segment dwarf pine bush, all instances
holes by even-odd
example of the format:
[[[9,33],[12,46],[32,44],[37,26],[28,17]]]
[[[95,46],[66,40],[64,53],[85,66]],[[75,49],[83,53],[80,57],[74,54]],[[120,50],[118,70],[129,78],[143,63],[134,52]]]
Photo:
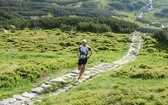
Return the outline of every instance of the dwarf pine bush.
[[[124,77],[125,76],[129,76],[130,78],[134,78],[149,79],[159,79],[168,78],[168,71],[166,70],[161,69],[157,70],[151,70],[151,67],[150,69],[147,67],[148,68],[144,67],[142,67],[147,69],[134,69],[129,71],[127,70],[114,71],[111,75],[112,77],[116,77],[123,76]]]

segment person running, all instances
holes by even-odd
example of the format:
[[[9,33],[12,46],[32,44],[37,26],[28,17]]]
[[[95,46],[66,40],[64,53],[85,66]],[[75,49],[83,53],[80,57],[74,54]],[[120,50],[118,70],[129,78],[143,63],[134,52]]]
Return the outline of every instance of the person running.
[[[90,58],[92,54],[92,52],[91,47],[87,45],[87,41],[84,39],[81,41],[82,45],[80,45],[77,53],[78,59],[78,70],[80,71],[79,74],[78,81],[80,79],[85,70],[85,66],[87,62],[88,58]],[[88,55],[89,50],[90,52]]]

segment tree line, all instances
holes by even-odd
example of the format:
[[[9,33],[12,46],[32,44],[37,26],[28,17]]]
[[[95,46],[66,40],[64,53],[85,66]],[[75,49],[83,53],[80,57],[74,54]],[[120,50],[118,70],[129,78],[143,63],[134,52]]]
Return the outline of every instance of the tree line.
[[[23,29],[27,27],[30,28],[40,28],[44,29],[61,28],[59,29],[70,31],[70,30],[79,31],[97,32],[108,32],[110,31],[124,33],[130,33],[136,30],[139,27],[135,24],[127,21],[117,19],[115,18],[98,18],[80,17],[45,17],[34,20],[29,20],[13,19],[8,21],[2,22],[0,24],[1,24],[5,27],[3,28],[9,29],[10,27],[8,26],[12,25],[16,26],[19,29]]]

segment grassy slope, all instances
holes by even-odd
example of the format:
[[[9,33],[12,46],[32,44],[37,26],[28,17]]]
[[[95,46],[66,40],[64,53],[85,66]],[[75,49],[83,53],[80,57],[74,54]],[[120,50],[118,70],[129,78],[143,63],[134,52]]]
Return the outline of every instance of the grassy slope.
[[[48,30],[30,30],[26,29],[21,31],[17,31],[15,30],[8,33],[0,33],[0,87],[1,85],[0,92],[0,99],[8,97],[13,94],[20,93],[24,91],[29,91],[32,87],[40,85],[41,81],[46,77],[50,76],[55,77],[60,76],[68,72],[72,71],[73,68],[76,67],[76,60],[77,62],[76,54],[77,48],[80,44],[80,39],[87,39],[88,43],[93,49],[93,55],[90,59],[87,66],[91,66],[98,63],[105,62],[112,62],[112,61],[120,58],[124,54],[125,54],[128,48],[129,44],[125,42],[125,38],[130,36],[125,34],[105,33],[100,34],[90,33],[83,33],[77,32],[79,33],[72,32],[68,33],[62,32],[58,29]]]
[[[138,57],[137,60],[128,64],[121,69],[116,71],[111,71],[104,73],[100,76],[96,77],[89,81],[79,85],[79,86],[73,88],[68,92],[55,97],[44,96],[46,97],[44,98],[43,98],[42,102],[37,102],[36,105],[167,105],[168,101],[168,84],[167,86],[168,80],[168,65],[167,67],[168,59],[168,54],[166,54],[168,50],[167,51],[168,48],[158,44],[155,40],[150,38],[151,37],[144,37],[144,39],[146,43],[141,51],[141,53]],[[164,48],[164,50],[160,49]]]

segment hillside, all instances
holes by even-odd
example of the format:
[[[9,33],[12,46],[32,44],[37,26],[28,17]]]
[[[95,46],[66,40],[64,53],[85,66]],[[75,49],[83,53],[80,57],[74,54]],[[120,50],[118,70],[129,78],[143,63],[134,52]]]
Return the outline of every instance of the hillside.
[[[168,58],[167,50],[168,52],[168,47],[161,45],[154,39],[148,36],[142,36],[144,41],[146,42],[141,50],[140,54],[139,54],[137,59],[135,61],[128,64],[122,68],[118,70],[112,70],[104,73],[86,82],[75,87],[74,87],[69,91],[57,96],[52,96],[52,93],[50,94],[45,95],[39,99],[35,102],[35,105],[167,105],[168,103],[168,85],[167,87],[168,79],[168,67],[167,65],[168,61],[167,56]]]
[[[134,22],[138,24],[142,27],[156,28],[165,27],[167,26],[167,4],[166,0],[159,1],[153,0],[140,0],[142,1],[134,0],[104,0],[103,2],[100,0],[0,0],[0,9],[1,7],[0,15],[1,25],[5,24],[1,21],[5,21],[18,18],[22,20],[28,20],[35,19],[35,20],[39,19],[43,17],[56,17],[69,16],[100,17],[113,17],[121,19],[125,19],[125,20]]]
[[[116,59],[120,58],[127,50],[130,43],[126,40],[130,38],[129,34],[118,34],[109,32],[105,33],[95,33],[85,32],[81,33],[71,32],[63,32],[59,29],[47,30],[32,30],[26,29],[24,30],[13,30],[7,33],[0,33],[0,91],[0,100],[11,96],[14,94],[18,94],[25,91],[30,91],[34,87],[38,86],[42,83],[49,77],[56,77],[72,71],[76,66],[77,59],[76,55],[77,49],[80,44],[81,39],[87,39],[88,43],[93,49],[94,54],[92,58],[88,61],[88,66],[92,66],[101,62],[111,62]]]

